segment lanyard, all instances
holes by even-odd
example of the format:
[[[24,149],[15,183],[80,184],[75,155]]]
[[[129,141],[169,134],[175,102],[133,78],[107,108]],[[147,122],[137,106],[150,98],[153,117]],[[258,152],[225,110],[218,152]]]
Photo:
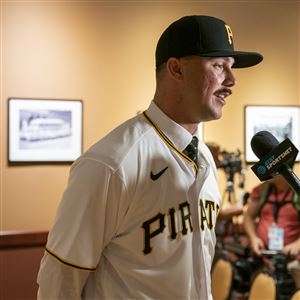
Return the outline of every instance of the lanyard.
[[[268,201],[273,205],[273,209],[274,219],[275,223],[277,223],[279,210],[281,207],[290,202],[293,202],[291,201],[285,201],[285,200],[288,196],[292,190],[290,188],[286,191],[281,200],[279,199],[278,194],[277,188],[274,185],[273,189],[273,193],[275,197],[275,201],[274,202]]]

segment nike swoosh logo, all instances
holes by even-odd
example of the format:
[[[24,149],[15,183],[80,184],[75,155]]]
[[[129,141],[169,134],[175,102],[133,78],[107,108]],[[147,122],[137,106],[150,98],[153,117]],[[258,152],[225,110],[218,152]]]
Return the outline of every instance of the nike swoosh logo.
[[[151,170],[150,176],[153,181],[157,180],[168,168],[168,166],[162,170],[158,173],[157,174],[153,174]]]

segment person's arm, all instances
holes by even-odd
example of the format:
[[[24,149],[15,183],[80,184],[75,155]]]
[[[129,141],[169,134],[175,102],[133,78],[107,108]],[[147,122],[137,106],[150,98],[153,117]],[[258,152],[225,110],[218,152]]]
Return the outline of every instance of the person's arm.
[[[103,249],[111,240],[116,231],[117,224],[123,220],[124,211],[126,211],[126,207],[119,205],[119,201],[126,202],[126,192],[122,181],[116,172],[113,173],[109,167],[99,161],[84,158],[78,161],[72,166],[67,187],[65,191],[57,212],[54,224],[49,233],[46,247],[47,251],[41,264],[38,277],[39,291],[39,299],[80,299],[89,275],[96,270],[100,261]]]
[[[300,255],[300,236],[298,239],[291,243],[287,245],[283,248],[282,252],[293,257]]]
[[[88,277],[90,272],[71,267],[62,263],[52,256],[46,252],[41,262],[40,270],[38,276],[37,280],[39,287],[37,298],[38,300],[55,299],[73,299],[71,300],[81,299],[82,293],[83,288]]]
[[[233,204],[230,206],[225,208],[221,207],[218,217],[218,220],[230,220],[234,217],[243,214],[243,208],[241,205],[237,204]]]
[[[256,226],[255,221],[260,204],[259,201],[250,201],[250,202],[244,214],[244,227],[247,234],[249,238],[252,250],[256,255],[260,255],[261,254],[261,250],[265,248],[264,245],[263,241],[257,236],[255,228]]]

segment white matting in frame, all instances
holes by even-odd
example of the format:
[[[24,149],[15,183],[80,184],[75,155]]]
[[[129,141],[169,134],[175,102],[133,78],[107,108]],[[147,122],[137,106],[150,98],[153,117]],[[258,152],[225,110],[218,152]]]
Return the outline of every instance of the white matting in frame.
[[[72,162],[78,158],[82,153],[82,100],[58,100],[10,98],[8,101],[8,162]]]
[[[250,105],[245,107],[245,159],[247,163],[253,163],[258,161],[258,159],[251,149],[251,139],[258,131],[267,131],[274,135],[280,143],[287,138],[289,138],[299,151],[300,149],[300,106],[279,106],[266,105],[254,106]],[[300,161],[300,154],[298,154],[296,161]]]

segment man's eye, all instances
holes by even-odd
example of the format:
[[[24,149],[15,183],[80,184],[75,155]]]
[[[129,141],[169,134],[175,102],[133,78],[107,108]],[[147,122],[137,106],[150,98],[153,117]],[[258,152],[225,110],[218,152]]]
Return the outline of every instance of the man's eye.
[[[221,64],[215,64],[214,66],[219,69],[223,69],[225,67]]]

